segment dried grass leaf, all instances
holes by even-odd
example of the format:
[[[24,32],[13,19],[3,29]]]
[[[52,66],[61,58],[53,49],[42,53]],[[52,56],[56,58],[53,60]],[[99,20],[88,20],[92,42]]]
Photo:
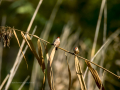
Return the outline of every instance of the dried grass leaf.
[[[51,90],[52,90],[51,75],[51,67],[52,69],[51,65],[55,54],[55,46],[52,51],[48,60],[47,69],[47,74],[48,82],[50,89]]]
[[[23,38],[26,42],[31,50],[32,52],[32,49],[30,45],[25,36],[23,32],[21,30],[21,34]]]
[[[48,61],[49,57],[47,47],[46,48],[47,44],[48,43],[45,44],[41,39],[42,44],[43,43],[46,53],[47,61]],[[44,72],[43,85],[42,90],[44,90],[45,84],[45,70]],[[47,62],[47,63],[48,63],[48,62]]]
[[[44,72],[43,68],[42,67],[42,59],[40,59],[35,49],[31,39],[29,35],[27,33],[27,39],[31,47],[32,51],[34,55],[38,61],[39,64],[43,71]],[[43,58],[43,57],[42,56],[42,58]]]
[[[43,56],[41,44],[39,38],[37,42],[38,46],[38,52],[40,60],[41,63],[42,61],[42,67],[43,73],[45,68],[44,57]]]
[[[53,73],[52,66],[51,69],[51,77],[52,89],[55,90],[54,84]]]
[[[29,35],[27,33],[27,39],[31,47],[33,53],[36,58],[39,62],[39,63],[41,67],[42,63],[39,58],[35,49],[31,39]]]
[[[18,38],[16,33],[13,27],[13,32],[18,43],[20,49],[25,60],[27,67],[28,70],[28,66],[27,61],[23,52]]]
[[[31,36],[27,35],[27,40],[23,32],[21,32],[22,37],[24,38],[29,47],[36,58],[37,59],[40,66],[42,69],[42,61],[41,63],[40,59],[37,54],[34,47],[30,37]]]
[[[84,81],[82,72],[78,59],[76,55],[75,57],[75,65],[76,71],[80,84],[82,90],[88,90],[86,88],[85,81]]]
[[[96,84],[100,90],[101,86],[102,86],[102,90],[105,90],[100,78],[96,70],[93,68],[92,67],[90,63],[91,62],[85,61],[93,77],[96,83]]]
[[[47,48],[47,42],[46,44],[42,41],[43,44],[46,52],[47,61],[48,63],[49,56]]]
[[[65,54],[66,55],[66,59],[68,67],[69,77],[69,85],[68,90],[70,90],[71,84],[71,73],[70,69],[67,58],[67,55]]]
[[[44,90],[45,86],[45,82],[46,78],[45,76],[45,72],[44,70],[44,74],[43,81],[42,90]]]

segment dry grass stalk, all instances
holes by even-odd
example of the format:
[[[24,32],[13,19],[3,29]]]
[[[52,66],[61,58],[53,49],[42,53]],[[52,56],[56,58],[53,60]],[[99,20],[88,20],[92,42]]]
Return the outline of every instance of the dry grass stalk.
[[[57,1],[53,9],[51,15],[50,13],[50,17],[44,28],[42,34],[41,32],[41,37],[46,40],[47,40],[51,29],[56,15],[60,5],[61,5],[62,1],[63,0],[57,0]]]
[[[2,73],[1,74],[2,64],[2,59],[3,47],[1,41],[0,43],[0,84],[1,82],[1,75]],[[6,22],[6,15],[3,15],[2,17],[1,26],[5,26]],[[1,2],[3,0],[0,0],[0,4]]]
[[[105,42],[96,53],[91,60],[90,64],[91,63],[95,65],[96,64],[92,62],[94,61],[96,56],[101,53],[101,52],[103,49],[104,47],[104,51],[108,46],[115,38],[116,37],[120,34],[120,29],[117,29],[113,34],[109,36],[109,37]],[[102,68],[104,70],[110,73],[115,76],[119,79],[119,76],[116,75],[106,69],[106,70]],[[85,79],[87,74],[88,68],[88,66],[85,71],[84,78]],[[100,68],[97,64],[96,67],[97,65],[100,69],[101,67],[100,65]],[[79,58],[83,59],[82,57]],[[78,57],[79,57],[79,56],[78,55]],[[85,60],[86,59],[84,59],[84,60]]]
[[[47,48],[47,42],[46,44],[41,40],[45,49],[46,53],[47,60],[49,59],[49,56]],[[47,61],[47,62],[48,62],[49,61]]]
[[[68,67],[69,79],[69,85],[68,90],[70,90],[71,84],[71,73],[70,69],[67,58],[67,54],[65,52],[66,58],[66,59]]]
[[[104,9],[104,24],[103,37],[103,45],[105,43],[106,39],[107,27],[107,1],[106,1]],[[102,57],[103,57],[100,63],[101,66],[103,66],[105,57],[105,50],[103,48],[102,53]],[[104,72],[101,68],[100,71],[100,77],[102,77],[102,73],[104,73]]]
[[[103,38],[103,42],[107,41],[106,40],[107,27],[107,0],[106,1],[104,8],[104,25]]]
[[[102,46],[94,56],[91,61],[85,58],[71,52],[60,47],[57,47],[60,49],[66,52],[72,54],[70,55],[75,55],[80,58],[89,62],[102,69],[108,72],[113,75],[119,79],[120,77],[117,75],[108,70],[103,67],[99,65],[94,63],[93,61],[94,59],[98,54],[99,53],[100,53],[104,46],[106,49],[107,47],[116,36],[120,34],[120,29],[119,29],[115,31],[106,41],[104,45],[102,45]],[[34,37],[39,39],[47,43],[53,45],[51,43],[43,39],[42,39],[35,35],[29,34],[30,35],[34,36]],[[18,29],[17,31],[19,31]],[[26,33],[25,31],[24,33]],[[87,72],[87,69],[86,70]],[[85,74],[85,76],[86,76],[86,75]]]
[[[1,85],[0,86],[0,90],[2,90],[2,89],[10,75],[9,76],[9,73],[3,81]]]
[[[31,79],[30,82],[36,82],[36,80],[39,67],[40,68],[37,60],[35,59],[37,58],[34,58],[32,71],[31,75]],[[36,86],[36,83],[30,83],[30,85],[29,90],[34,90]]]
[[[7,83],[5,89],[7,90],[9,88],[10,84],[12,81],[13,77],[14,77],[17,70],[22,60],[23,56],[24,55],[20,55],[21,53],[21,51],[20,48],[16,58],[15,62],[11,70],[10,71],[10,75]],[[27,50],[28,46],[26,46],[23,53],[25,54],[26,50]],[[32,36],[36,30],[36,28],[35,28],[32,33]],[[21,44],[21,48],[24,48],[22,46]],[[14,28],[14,30],[15,30],[15,29]]]
[[[24,39],[31,50],[32,52],[32,49],[30,45],[23,32],[21,32],[21,34],[23,38]]]
[[[103,71],[102,79],[101,82],[103,82],[104,78],[105,71]],[[102,85],[101,83],[100,90],[102,90]]]
[[[98,18],[96,29],[94,41],[91,54],[91,57],[95,56],[94,55],[97,42],[98,35],[100,27],[100,26],[102,15],[104,8],[106,0],[102,0],[101,6]]]
[[[51,67],[51,77],[52,89],[55,90],[54,81],[53,76],[54,78],[53,73],[53,69]]]
[[[92,59],[91,61],[83,57],[73,53],[74,53],[60,47],[57,47],[63,51],[64,51],[72,55],[76,55],[78,57],[82,59],[85,60],[106,71],[107,72],[115,76],[115,77],[117,77],[118,79],[120,79],[120,77],[119,76],[106,69],[107,69],[93,62],[94,59],[97,56],[98,53],[100,53],[104,46],[106,50],[107,47],[112,41],[118,35],[120,34],[120,29],[117,29],[106,41],[104,45],[102,45],[102,47],[98,50],[97,54]],[[49,42],[43,39],[39,38],[37,35],[32,35],[32,34],[29,34],[30,35],[38,39],[39,39],[49,44],[53,45]],[[16,30],[21,32],[21,30],[18,30],[16,29]],[[26,33],[25,31],[24,33]],[[28,33],[27,33],[28,34]],[[87,70],[87,69],[86,70]]]
[[[27,39],[29,43],[31,48],[34,55],[38,61],[39,64],[43,71],[44,73],[44,70],[45,66],[46,65],[41,65],[43,64],[42,61],[43,60],[44,62],[43,56],[40,57],[42,58],[39,57],[35,49],[33,44],[29,35],[27,33]],[[42,67],[43,66],[44,66],[44,68]],[[38,48],[39,48],[39,47],[38,46]],[[41,52],[41,54],[42,54],[42,53]]]
[[[101,86],[102,86],[102,90],[105,90],[103,85],[102,84],[101,80],[96,70],[92,68],[91,64],[87,61],[85,61],[93,77],[96,83],[96,84],[100,90]]]
[[[49,56],[47,48],[47,42],[45,46],[45,44],[42,40],[42,42],[46,52],[47,62],[48,63]],[[45,84],[45,72],[44,72],[43,85],[43,86],[42,90],[44,90]]]
[[[41,73],[38,72],[40,68],[38,68],[39,66],[38,62],[35,61],[37,60],[34,60],[33,65],[32,73],[31,78],[31,80],[29,81],[34,82],[36,81],[36,79],[39,75]],[[29,90],[33,90],[36,86],[35,82],[33,85],[33,83],[30,83],[30,85]],[[44,72],[43,85],[42,90],[44,90],[45,86],[45,82],[46,80],[45,79],[46,75],[45,77],[46,72],[47,71]],[[42,42],[44,46],[44,42],[42,40]],[[46,52],[46,55],[48,55],[48,52]],[[38,37],[43,37],[41,35]],[[42,51],[44,54],[44,49]],[[45,30],[41,32],[47,31]],[[47,36],[49,36],[48,33]],[[46,46],[45,49],[46,51]],[[48,61],[48,56],[47,59]],[[44,35],[45,35],[45,34],[44,33]],[[45,38],[44,37],[44,39],[45,39]],[[46,42],[46,44],[47,44],[47,43]],[[36,49],[37,51],[37,48]]]
[[[39,56],[38,56],[33,44],[31,39],[29,35],[27,33],[27,40],[32,50],[32,51],[37,59],[39,60]]]
[[[99,14],[96,28],[94,40],[92,49],[91,53],[91,57],[89,58],[92,58],[94,56],[96,48],[98,36],[101,22],[102,16],[102,15],[104,8],[106,0],[102,0],[101,6]],[[88,88],[91,90],[93,90],[94,86],[93,88],[93,82],[92,84],[93,79],[91,77],[90,73],[88,73]],[[88,63],[89,63],[89,62],[88,61]]]
[[[35,81],[37,77],[38,71],[39,67],[38,69],[38,64],[35,59],[33,66],[33,68],[31,78],[31,82],[35,82]],[[43,79],[42,90],[46,89],[45,88],[46,74],[46,70],[44,70],[44,75]],[[47,60],[49,59],[49,57],[47,49],[45,44],[42,40],[42,42],[45,48]],[[34,83],[30,84],[30,86],[29,90],[33,90],[35,86],[35,83],[33,84]],[[47,44],[47,43],[46,42],[46,44]]]
[[[20,55],[19,60],[19,62],[18,62],[16,67],[13,73],[14,73],[14,76],[22,60],[23,56],[24,55]],[[28,48],[28,45],[26,45],[26,47],[24,49],[23,54],[25,54]],[[35,26],[34,30],[33,30],[32,34],[33,36],[35,32],[37,27]],[[32,40],[32,35],[31,38]]]
[[[13,73],[16,66],[19,60],[20,55],[21,51],[20,48],[16,58],[15,62],[11,70],[11,73],[8,81],[6,85],[5,89],[8,90],[8,89],[13,78],[12,72]],[[27,33],[29,33],[30,30],[36,15],[38,11],[40,6],[41,6],[43,0],[40,0],[34,13],[31,20],[27,29]],[[21,45],[21,49],[22,49],[25,43],[25,41],[23,40]]]
[[[27,33],[30,31],[31,27],[36,16],[39,9],[41,5],[43,0],[39,0],[39,2],[33,15],[29,24],[28,28],[27,29]]]
[[[41,37],[46,40],[48,39],[49,33],[51,29],[53,22],[57,13],[57,12],[62,0],[58,0],[53,10],[52,11],[52,12],[49,19],[42,32],[40,36]],[[42,40],[42,42],[45,48],[47,60],[50,58],[49,57],[48,52],[46,46]],[[44,83],[45,77],[45,71],[44,73],[43,85],[44,87],[44,85],[45,81]],[[44,49],[43,52],[44,54]],[[46,42],[46,44],[47,44],[47,43]],[[48,62],[49,61],[47,61],[47,62]],[[43,87],[43,89],[44,89],[44,88]]]
[[[39,38],[37,42],[38,48],[38,52],[40,60],[41,62],[42,60],[42,69],[44,73],[45,66],[44,57],[43,56],[41,44]]]
[[[48,60],[47,69],[47,74],[48,82],[50,89],[51,90],[53,90],[52,85],[53,87],[53,83],[51,83],[51,68],[53,67],[51,67],[55,53],[55,46],[52,51]]]
[[[28,66],[27,61],[23,52],[21,46],[20,48],[20,43],[16,33],[14,29],[13,28],[13,32],[18,43],[19,47],[21,50],[23,56],[25,60],[27,67],[28,70]]]
[[[13,73],[13,77],[17,71],[20,64],[22,60],[23,56],[24,55],[20,55],[19,61]],[[26,50],[27,52],[28,46],[27,44],[23,52],[25,55]],[[32,33],[32,35],[35,33],[36,29],[36,27],[35,27]],[[31,37],[32,39],[32,36]]]
[[[44,73],[43,84],[42,90],[44,90],[45,82],[45,70],[44,72],[45,67],[44,57],[43,56],[42,49],[40,41],[40,40],[39,38],[37,42],[38,48],[38,52],[40,60],[41,58],[42,64],[42,70]]]
[[[27,77],[22,84],[18,90],[21,90],[22,88],[30,77],[31,76],[27,76]]]
[[[44,72],[43,83],[43,85],[42,90],[44,90],[45,86],[45,82],[46,78],[45,75],[46,77],[45,73],[46,74],[44,70]]]
[[[83,77],[83,76],[80,64],[78,60],[77,56],[75,56],[75,66],[77,75],[80,83],[81,89],[82,90],[87,90],[86,87]]]
[[[43,68],[42,65],[42,61],[39,57],[35,49],[33,44],[29,35],[27,33],[27,40],[24,34],[23,33],[22,31],[21,33],[22,37],[23,37],[31,50],[34,55],[38,61],[39,64],[41,68]],[[44,71],[43,70],[43,72],[44,72]]]

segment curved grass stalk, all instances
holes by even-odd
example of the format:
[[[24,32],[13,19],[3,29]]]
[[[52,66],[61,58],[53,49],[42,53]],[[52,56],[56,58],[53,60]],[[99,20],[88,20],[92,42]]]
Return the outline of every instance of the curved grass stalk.
[[[103,38],[103,45],[105,43],[106,39],[107,27],[107,1],[106,1],[104,9],[104,25]],[[102,55],[103,58],[101,60],[100,65],[103,66],[105,57],[105,51],[103,48]],[[102,77],[103,73],[102,75],[103,71],[103,70],[100,69],[100,77]]]
[[[9,86],[16,72],[18,68],[20,63],[21,63],[23,57],[20,57],[18,60],[17,58],[13,66],[13,67],[10,72],[10,75],[8,83],[5,88],[9,88]],[[36,26],[32,33],[32,35],[35,33],[36,29]],[[19,55],[21,51],[19,51],[18,53]],[[24,52],[25,55],[26,49]],[[24,48],[27,49],[27,45],[26,48]],[[23,56],[23,55],[22,54],[22,56]]]
[[[104,51],[105,50],[115,37],[119,35],[120,33],[120,29],[117,30],[110,36],[109,37],[106,41],[97,52],[93,57],[91,60],[92,64],[93,62],[93,61],[95,58],[102,50],[104,47]],[[88,69],[88,67],[87,67],[84,74],[84,79],[85,79]],[[108,71],[106,70],[102,68],[103,70]],[[115,73],[114,76],[116,76]],[[118,76],[117,76],[118,78],[120,77]],[[95,64],[94,63],[94,65],[95,65]],[[99,68],[100,68],[100,67],[99,66]],[[110,72],[109,71],[109,73],[110,73]],[[111,74],[112,74],[112,73],[111,72]]]
[[[19,88],[18,90],[21,90],[22,88],[30,77],[31,76],[27,76],[27,77]]]
[[[66,59],[68,67],[69,79],[69,85],[68,90],[70,90],[71,84],[71,73],[70,69],[67,58],[67,54],[65,52],[66,58]]]
[[[75,55],[80,58],[89,62],[102,69],[106,71],[107,72],[108,72],[113,75],[119,79],[120,77],[117,75],[108,70],[103,67],[99,65],[94,63],[93,61],[97,55],[99,53],[100,53],[104,46],[106,49],[110,43],[111,43],[114,38],[120,34],[120,29],[117,29],[106,41],[104,45],[102,45],[102,46],[94,56],[91,61],[83,57],[76,54],[74,54],[74,53],[60,47],[57,48],[62,49],[60,50],[64,51],[72,55]],[[40,39],[37,35],[33,35],[28,33],[26,33],[32,36],[45,42],[52,45],[51,43],[41,38]],[[15,29],[16,30],[21,32],[21,30]],[[25,33],[27,32],[22,32]],[[84,77],[86,76],[85,74]]]
[[[13,73],[19,60],[20,52],[21,54],[21,50],[22,48],[23,50],[23,47],[25,43],[25,41],[23,39],[21,46],[21,48],[19,51],[18,53],[14,64],[13,67],[10,72],[11,73],[8,81],[6,85],[5,89],[8,90],[9,87],[11,82],[12,82],[13,77],[12,73]],[[27,29],[27,33],[29,33],[30,30],[36,15],[38,11],[40,6],[41,6],[43,0],[40,0],[34,13],[31,20]]]
[[[77,75],[80,83],[81,89],[82,90],[87,90],[86,87],[86,85],[83,78],[83,75],[80,64],[78,60],[77,56],[75,56],[75,66]]]
[[[92,49],[91,54],[90,60],[93,56],[94,56],[96,48],[97,41],[98,35],[100,28],[101,21],[102,17],[102,15],[104,8],[106,0],[102,0],[101,6],[99,14],[96,28],[94,40]],[[87,84],[89,89],[92,90],[94,89],[92,88],[94,88],[92,83],[93,79],[91,77],[90,73],[88,73],[88,84]]]
[[[100,26],[102,15],[104,8],[106,0],[102,0],[101,6],[98,18],[96,29],[94,40],[91,54],[91,59],[94,55],[97,42],[98,35],[100,27]]]
[[[55,53],[56,49],[55,51],[55,46],[52,51],[48,60],[47,69],[47,74],[48,82],[50,89],[51,90],[53,90],[53,87],[51,87],[55,84],[51,82],[51,80],[52,74],[51,76],[52,67],[51,67]]]
[[[13,32],[15,36],[15,37],[17,40],[19,46],[21,50],[23,56],[25,60],[27,67],[28,70],[28,66],[27,61],[24,54],[23,53],[22,49],[21,49],[19,40],[16,33],[14,29],[13,28]]]
[[[5,78],[0,86],[0,90],[2,90],[2,89],[9,77],[9,73]]]

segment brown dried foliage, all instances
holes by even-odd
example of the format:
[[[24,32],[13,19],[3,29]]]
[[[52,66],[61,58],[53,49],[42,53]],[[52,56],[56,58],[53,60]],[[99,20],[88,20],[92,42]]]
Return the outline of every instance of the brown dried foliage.
[[[31,50],[34,55],[38,61],[39,64],[43,71],[44,74],[45,65],[43,65],[42,60],[43,59],[44,60],[42,55],[42,59],[39,57],[35,49],[33,44],[29,35],[27,33],[27,40],[23,32],[21,32],[22,37],[23,37]],[[43,68],[43,66],[44,66],[44,67]]]
[[[100,78],[96,70],[93,68],[92,67],[90,63],[91,62],[85,61],[93,77],[95,81],[98,88],[102,90],[104,90],[105,90]],[[101,88],[102,85],[102,89]]]
[[[9,48],[11,37],[12,39],[13,31],[12,33],[13,28],[9,27],[7,27],[1,26],[0,29],[0,41],[2,41],[5,48],[7,45]]]
[[[42,69],[44,72],[45,66],[44,57],[43,56],[41,44],[39,38],[37,42],[38,46],[38,52],[40,60],[41,62],[42,60]]]
[[[86,88],[85,81],[84,81],[82,72],[80,64],[78,60],[77,56],[75,56],[75,66],[77,75],[80,83],[81,89],[82,90],[88,90]]]
[[[65,54],[66,55],[66,59],[68,67],[69,79],[69,85],[68,90],[70,90],[71,84],[71,73],[69,65],[67,58],[67,55]]]
[[[51,43],[42,39],[35,35],[33,35],[34,37],[38,38],[38,43],[37,41],[38,47],[38,55],[34,47],[30,37],[31,36],[28,36],[32,34],[28,34],[27,32],[27,39],[24,34],[24,33],[21,30],[13,29],[15,28],[1,26],[0,29],[0,39],[3,43],[5,48],[7,45],[9,48],[10,42],[10,40],[13,34],[13,30],[14,32],[14,34],[18,42],[19,46],[20,46],[20,45],[16,32],[14,30],[20,31],[23,38],[24,38],[32,52],[38,61],[39,64],[42,69],[42,70],[44,74],[43,84],[45,84],[45,65],[44,58],[42,53],[42,49],[41,45],[40,40],[44,42],[42,42],[44,45],[45,49],[46,49],[46,45],[44,43],[45,42],[51,44]],[[92,68],[91,64],[89,63],[91,63],[99,67],[100,68],[101,68],[108,72],[117,77],[120,77],[118,76],[106,69],[86,59],[80,56],[76,55],[76,54],[66,50],[62,48],[58,47],[60,49],[73,55],[75,55],[75,64],[77,75],[79,79],[82,90],[86,90],[86,86],[84,82],[81,69],[80,64],[77,57],[78,57],[85,60],[86,63],[95,81],[98,88],[104,90],[105,90],[103,85],[97,72],[94,68]],[[47,61],[48,59],[47,68],[47,72],[48,82],[51,90],[54,90],[54,84],[53,80],[52,67],[51,67],[55,53],[55,47],[54,47],[51,53],[50,58],[47,51],[47,49],[46,51]],[[68,89],[70,90],[71,80],[71,72],[69,66],[70,65],[68,65],[69,79],[69,87]],[[67,65],[68,63],[68,62],[67,60]]]
[[[51,67],[55,53],[55,46],[52,51],[48,60],[47,69],[47,74],[48,82],[50,89],[51,90],[53,90],[53,87],[52,87],[54,83],[55,82],[50,82],[52,81],[52,77],[51,79],[52,76],[51,74],[52,70],[52,67]]]

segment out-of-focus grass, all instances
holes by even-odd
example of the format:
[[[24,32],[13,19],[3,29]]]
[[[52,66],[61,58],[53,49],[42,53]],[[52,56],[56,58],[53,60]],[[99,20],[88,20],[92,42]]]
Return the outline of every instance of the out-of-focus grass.
[[[39,11],[36,16],[35,21],[32,25],[36,25],[38,26],[36,35],[37,34],[38,35],[42,32],[43,32],[40,37],[52,43],[53,40],[58,36],[60,36],[61,40],[61,42],[60,47],[61,47],[70,51],[72,51],[74,47],[78,46],[80,49],[80,53],[79,55],[88,59],[90,59],[90,56],[94,37],[95,33],[95,29],[98,17],[100,6],[101,1],[93,1],[75,0],[73,1],[69,0],[63,1],[60,5],[56,7],[55,5],[57,2],[56,0],[43,0],[43,2]],[[13,26],[16,28],[24,31],[28,25],[29,22],[33,14],[33,12],[37,5],[38,1],[36,0],[34,2],[31,0],[30,1],[24,0],[21,0],[17,1],[11,1],[13,2],[6,1],[2,1],[2,2],[0,6],[0,13],[1,11],[0,17],[0,21],[2,21],[1,19],[5,14],[6,16],[6,25]],[[65,59],[65,55],[63,51],[59,50],[55,53],[55,54],[52,66],[53,73],[53,77],[55,89],[59,89],[64,90],[68,89],[69,81],[68,66]],[[27,59],[29,69],[27,71],[26,67],[25,62],[21,63],[12,82],[19,82],[24,81],[28,73],[31,77],[32,68],[36,68],[32,70],[34,74],[35,75],[33,84],[35,84],[34,89],[37,90],[42,88],[42,84],[43,76],[42,71],[39,66],[38,67],[35,63],[33,66],[33,54],[32,54],[29,49],[25,55]],[[120,55],[119,46],[119,36],[117,36],[107,48],[104,54],[104,61],[101,65],[116,74],[120,72],[119,63],[115,63],[120,61],[119,60],[119,53]],[[119,1],[114,2],[112,1],[108,1],[107,4],[107,14],[108,18],[107,27],[106,38],[110,36],[120,25],[118,23],[120,22],[119,13]],[[3,50],[2,67],[1,77],[2,75],[1,82],[9,72],[13,64],[17,52],[19,48],[16,42],[17,41],[11,41],[10,49],[8,48],[4,48]],[[74,57],[68,53],[67,58],[68,56],[68,61],[69,67],[71,71],[71,90],[76,90],[80,88],[80,86],[76,73],[74,63]],[[119,89],[120,87],[116,82],[119,82],[119,80],[113,76],[108,73],[105,72],[104,75],[103,83],[106,89],[107,90]],[[103,20],[101,20],[100,33],[99,31],[98,41],[96,44],[96,51],[102,46],[103,38],[103,33],[102,35],[103,29]],[[19,88],[21,84],[17,83],[12,83],[10,86],[10,90],[15,90]],[[85,72],[86,66],[85,62],[81,59],[80,58],[80,62],[83,73]],[[100,61],[102,57],[101,54],[97,54],[99,55],[95,58],[95,63],[100,64]],[[45,64],[47,64],[47,61],[45,51],[43,46],[42,44],[43,51],[43,55],[45,60]],[[50,55],[50,53],[53,47],[49,45],[47,45],[47,49]],[[29,89],[30,83],[24,85],[23,90]],[[49,88],[47,80],[46,79],[45,88],[46,90],[50,89]],[[34,45],[37,45],[37,40],[35,39],[32,41]],[[18,36],[21,42],[22,39],[20,33],[17,33]],[[93,64],[92,66],[99,72],[99,68],[96,68]],[[52,9],[54,13],[52,15],[51,13]],[[58,11],[54,12],[57,8]],[[43,28],[45,25],[46,24],[46,28]],[[30,7],[29,9],[27,8]],[[48,30],[45,29],[47,28]],[[16,39],[11,39],[14,40]]]

